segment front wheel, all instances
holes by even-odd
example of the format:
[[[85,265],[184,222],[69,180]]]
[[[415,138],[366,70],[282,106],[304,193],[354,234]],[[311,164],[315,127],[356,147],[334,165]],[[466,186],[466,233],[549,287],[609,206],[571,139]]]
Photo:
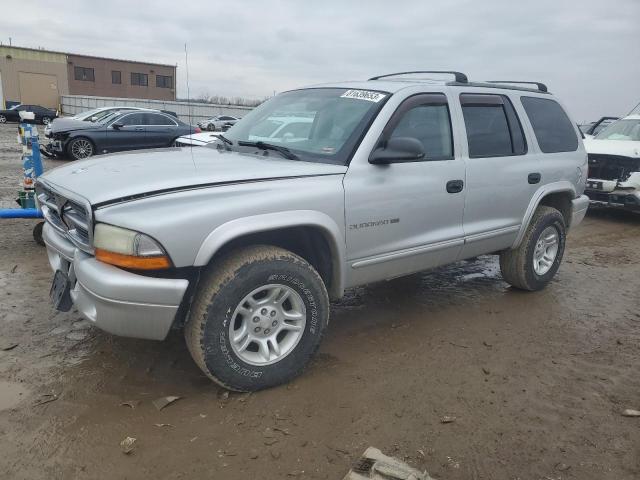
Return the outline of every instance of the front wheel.
[[[216,128],[215,124],[208,124],[207,126],[207,130],[210,131],[216,131]]]
[[[564,252],[566,240],[566,228],[564,218],[557,209],[546,206],[540,206],[534,214],[523,239],[518,248],[504,251],[500,254],[500,266],[503,277],[508,283],[517,288],[530,291],[540,290],[546,286],[555,275],[560,265]]]
[[[302,372],[318,348],[329,318],[329,300],[323,281],[314,268],[302,258],[284,249],[268,246],[253,246],[231,252],[207,270],[203,277],[185,328],[185,335],[188,347],[195,361],[205,374],[225,388],[238,391],[254,391],[275,386],[290,381]]]
[[[42,123],[43,125],[47,125],[51,122],[51,118],[46,116],[44,117],[42,117]]]
[[[70,158],[74,160],[79,160],[87,158],[94,154],[94,149],[93,145],[89,139],[83,137],[79,137],[74,139],[70,141],[67,147],[67,152]]]
[[[2,115],[0,115],[0,124],[3,124],[7,122],[7,120],[6,116]]]

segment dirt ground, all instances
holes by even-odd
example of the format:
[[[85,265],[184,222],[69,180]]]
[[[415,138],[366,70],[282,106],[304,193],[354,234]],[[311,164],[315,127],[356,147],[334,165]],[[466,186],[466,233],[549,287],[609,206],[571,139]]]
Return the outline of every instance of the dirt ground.
[[[640,215],[595,210],[570,234],[565,259],[556,280],[542,293],[524,293],[509,288],[501,278],[495,257],[483,257],[426,273],[349,291],[343,300],[333,305],[329,330],[315,362],[301,378],[286,386],[254,394],[227,394],[209,381],[192,362],[180,332],[174,332],[164,343],[113,337],[89,326],[76,312],[56,313],[47,300],[52,275],[43,249],[32,241],[33,220],[0,220],[0,479],[279,479],[284,478],[341,479],[366,446],[374,446],[428,472],[437,479],[631,480],[640,478],[640,419],[621,416],[625,408],[640,409]],[[9,207],[21,172],[15,125],[0,126],[0,200]],[[151,402],[168,394],[183,398],[159,412]],[[137,438],[133,453],[124,455],[119,443],[128,436]],[[453,423],[441,423],[444,416],[456,417]]]

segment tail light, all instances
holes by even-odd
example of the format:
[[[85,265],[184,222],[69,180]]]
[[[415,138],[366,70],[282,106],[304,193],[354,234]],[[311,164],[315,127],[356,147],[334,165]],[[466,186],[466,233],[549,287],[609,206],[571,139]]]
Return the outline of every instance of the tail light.
[[[200,127],[196,127],[194,131],[194,133],[201,133],[202,131]]]

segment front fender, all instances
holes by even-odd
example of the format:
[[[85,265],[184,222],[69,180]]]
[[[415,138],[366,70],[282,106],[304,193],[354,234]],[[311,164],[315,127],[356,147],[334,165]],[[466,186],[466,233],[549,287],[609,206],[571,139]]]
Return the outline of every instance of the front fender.
[[[195,267],[207,265],[216,252],[223,246],[229,242],[244,235],[291,227],[309,226],[321,229],[330,247],[332,256],[332,269],[333,275],[330,296],[338,299],[344,292],[345,279],[346,251],[344,236],[340,228],[331,217],[324,213],[312,210],[295,210],[263,214],[240,218],[229,221],[217,227],[206,237],[197,254],[194,263]]]
[[[574,184],[568,181],[558,181],[541,186],[535,193],[532,198],[525,213],[519,232],[511,248],[517,248],[521,243],[534,213],[538,207],[542,199],[546,196],[553,193],[569,193],[572,199],[577,197],[576,189]]]

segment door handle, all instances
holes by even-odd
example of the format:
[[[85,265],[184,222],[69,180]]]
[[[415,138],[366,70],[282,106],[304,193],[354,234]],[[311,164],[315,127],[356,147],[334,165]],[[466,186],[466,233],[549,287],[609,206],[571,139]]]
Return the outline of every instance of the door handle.
[[[458,193],[462,191],[464,186],[464,184],[463,180],[451,180],[446,183],[446,191],[449,193]]]
[[[541,180],[541,174],[537,172],[533,173],[530,173],[528,176],[528,183],[531,184],[536,184],[540,182]]]

